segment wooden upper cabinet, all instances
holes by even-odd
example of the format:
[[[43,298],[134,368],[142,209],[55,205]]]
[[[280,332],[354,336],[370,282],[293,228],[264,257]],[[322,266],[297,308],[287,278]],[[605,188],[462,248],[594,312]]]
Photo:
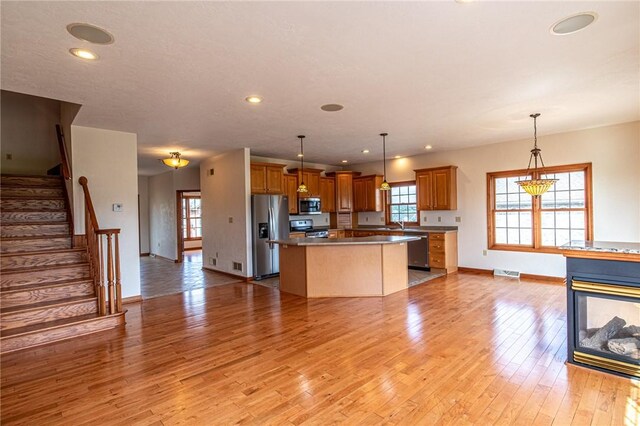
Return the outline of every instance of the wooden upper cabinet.
[[[289,169],[288,172],[298,176],[298,180],[304,182],[307,187],[308,192],[306,193],[297,194],[301,197],[320,197],[320,175],[323,170],[317,169],[306,169],[302,170],[295,168],[297,169]]]
[[[457,210],[457,166],[447,166],[445,167],[415,170],[418,201],[418,210]]]
[[[288,209],[290,214],[298,214],[298,198],[297,194],[298,182],[296,175],[288,174],[284,174],[284,192],[288,197]]]
[[[251,163],[250,171],[251,173],[251,194],[284,194],[283,169],[286,165],[271,163]]]
[[[336,213],[351,213],[353,210],[353,178],[359,176],[360,172],[344,171],[335,172],[327,173],[327,176],[335,178],[335,190],[336,194],[335,198],[336,202],[335,209]]]
[[[384,207],[382,194],[379,188],[382,183],[383,177],[378,175],[373,175],[369,176],[359,177],[353,180],[354,196],[353,194],[355,212],[378,212],[383,211]]]
[[[329,177],[320,177],[320,188],[321,208],[323,213],[332,213],[336,211],[336,197],[335,178]]]

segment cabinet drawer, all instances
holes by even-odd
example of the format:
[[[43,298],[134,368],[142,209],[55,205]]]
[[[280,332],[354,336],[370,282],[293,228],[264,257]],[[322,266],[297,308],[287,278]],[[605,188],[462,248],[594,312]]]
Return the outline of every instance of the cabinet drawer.
[[[328,236],[328,238],[338,238],[338,231],[329,231]]]
[[[432,252],[444,253],[445,249],[445,246],[444,241],[440,241],[434,240],[436,241],[431,240],[430,242],[429,240],[429,251]]]
[[[444,241],[445,237],[445,234],[441,233],[430,233],[429,236],[430,241],[433,240],[440,241]]]
[[[436,268],[445,268],[446,262],[445,263],[445,258],[443,254],[438,254],[430,253],[429,256],[429,267]]]

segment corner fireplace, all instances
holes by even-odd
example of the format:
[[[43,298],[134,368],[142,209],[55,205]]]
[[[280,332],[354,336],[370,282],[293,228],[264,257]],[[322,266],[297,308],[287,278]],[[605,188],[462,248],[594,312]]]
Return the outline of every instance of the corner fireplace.
[[[588,367],[632,378],[640,379],[640,263],[608,260],[575,258],[567,257],[568,362]]]

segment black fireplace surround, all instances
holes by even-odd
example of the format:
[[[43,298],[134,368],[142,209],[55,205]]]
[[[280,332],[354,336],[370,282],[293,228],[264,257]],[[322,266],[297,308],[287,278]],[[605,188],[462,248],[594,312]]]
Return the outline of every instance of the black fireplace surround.
[[[567,266],[568,362],[573,364],[640,380],[640,262],[567,257]]]

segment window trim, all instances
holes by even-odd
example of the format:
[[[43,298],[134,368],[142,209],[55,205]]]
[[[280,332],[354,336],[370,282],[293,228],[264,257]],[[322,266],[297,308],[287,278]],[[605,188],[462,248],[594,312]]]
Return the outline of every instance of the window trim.
[[[512,170],[496,172],[489,172],[486,174],[487,184],[486,190],[487,200],[487,246],[489,250],[529,252],[563,254],[565,250],[553,247],[541,246],[542,232],[540,224],[542,210],[541,205],[540,198],[533,198],[532,209],[532,222],[533,234],[532,239],[533,243],[531,246],[500,244],[494,244],[494,237],[495,231],[493,210],[495,193],[493,184],[495,178],[512,177],[518,175],[527,175],[527,169]],[[545,174],[552,173],[562,173],[580,171],[585,171],[585,238],[588,240],[593,240],[593,196],[592,173],[592,163],[581,163],[548,167],[544,167]],[[538,179],[540,173],[533,173],[530,170],[528,174]]]
[[[202,237],[190,237],[191,232],[190,231],[189,222],[191,218],[190,214],[190,210],[188,207],[190,199],[200,199],[201,201],[201,196],[189,195],[191,196],[183,195],[182,200],[183,203],[187,202],[187,208],[183,210],[186,212],[186,216],[181,217],[181,220],[185,219],[187,224],[185,229],[187,233],[187,237],[183,237],[183,241],[197,241],[202,240]],[[202,214],[199,218],[202,220]],[[201,210],[203,208],[200,206]],[[193,219],[198,219],[197,217]]]
[[[406,181],[389,182],[390,187],[411,186],[411,185],[416,186],[416,216],[418,220],[414,222],[405,222],[404,221],[405,225],[414,226],[419,226],[420,218],[420,212],[418,209],[418,192],[417,185],[415,180],[408,180]],[[391,221],[391,192],[389,189],[385,195],[385,225],[393,225],[397,223]]]

